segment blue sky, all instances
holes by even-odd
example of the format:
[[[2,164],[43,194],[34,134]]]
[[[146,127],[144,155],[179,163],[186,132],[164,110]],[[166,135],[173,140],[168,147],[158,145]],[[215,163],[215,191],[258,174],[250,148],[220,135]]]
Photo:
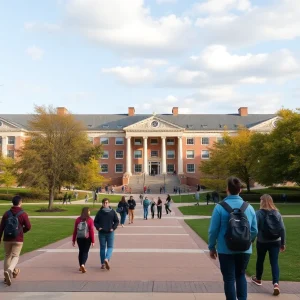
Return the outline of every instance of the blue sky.
[[[283,106],[292,109],[299,107],[300,89],[300,41],[300,6],[293,0],[270,1],[232,0],[143,0],[12,0],[0,2],[0,113],[32,113],[35,105],[64,106],[74,113],[126,113],[128,105],[136,107],[136,113],[171,113],[172,106],[178,106],[181,113],[235,113],[240,106],[249,106],[249,113],[274,113]]]

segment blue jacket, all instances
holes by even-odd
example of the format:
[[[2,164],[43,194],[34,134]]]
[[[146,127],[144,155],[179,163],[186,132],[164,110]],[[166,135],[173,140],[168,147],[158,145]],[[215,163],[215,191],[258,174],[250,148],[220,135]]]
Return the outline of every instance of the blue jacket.
[[[229,218],[229,213],[220,205],[216,205],[213,212],[210,224],[209,231],[209,238],[208,242],[209,242],[208,246],[209,250],[215,249],[217,243],[217,249],[218,253],[225,254],[247,253],[252,254],[252,244],[247,251],[241,252],[233,251],[229,250],[226,244],[224,236],[226,232],[228,224]],[[253,208],[250,204],[246,209],[245,213],[248,219],[250,226],[251,234],[251,238],[253,242],[258,234],[256,215]],[[244,201],[240,196],[236,195],[230,195],[224,199],[232,208],[240,208]]]

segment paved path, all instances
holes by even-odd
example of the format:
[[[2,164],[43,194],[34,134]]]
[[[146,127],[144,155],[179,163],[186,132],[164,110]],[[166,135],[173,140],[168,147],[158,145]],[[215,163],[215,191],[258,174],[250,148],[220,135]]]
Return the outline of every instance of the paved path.
[[[0,282],[0,299],[51,299],[78,299],[78,292],[89,292],[89,299],[99,299],[100,293],[112,292],[110,299],[141,299],[141,292],[144,299],[167,299],[167,294],[162,295],[159,293],[170,293],[173,299],[208,299],[224,299],[222,277],[217,263],[209,259],[207,252],[207,245],[180,219],[181,215],[177,208],[173,208],[174,214],[170,216],[164,214],[162,220],[154,219],[144,220],[138,217],[133,224],[118,228],[116,232],[115,250],[112,258],[110,271],[100,270],[99,251],[98,241],[90,253],[87,265],[87,273],[83,274],[78,271],[77,254],[77,249],[72,247],[70,238],[21,256],[19,266],[23,271],[10,288]],[[281,287],[282,293],[291,294],[281,299],[300,299],[295,294],[300,292],[300,284],[282,283]],[[271,291],[272,285],[268,282],[264,282],[264,286],[260,288],[249,283],[249,292],[254,294],[261,293],[267,295],[260,295],[258,299],[267,299]],[[136,212],[139,217],[141,216],[141,208],[139,203]],[[0,275],[3,267],[0,262]],[[99,292],[94,295],[90,292]],[[172,293],[181,293],[174,296]],[[254,299],[253,295],[248,299]],[[131,296],[132,292],[137,293]]]

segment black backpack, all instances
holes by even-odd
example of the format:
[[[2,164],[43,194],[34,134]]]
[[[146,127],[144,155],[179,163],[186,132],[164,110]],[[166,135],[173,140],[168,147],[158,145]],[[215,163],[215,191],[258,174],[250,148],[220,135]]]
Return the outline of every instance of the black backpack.
[[[274,212],[275,211],[271,211],[261,210],[264,216],[264,220],[262,226],[262,234],[265,239],[270,240],[276,240],[281,237],[282,226],[280,221]]]
[[[19,222],[18,218],[23,212],[22,210],[15,215],[13,214],[11,210],[7,211],[7,213],[8,216],[5,222],[4,233],[4,237],[7,238],[15,238],[17,237],[19,233],[21,228],[19,228]]]
[[[240,208],[236,208],[232,209],[229,204],[224,201],[218,204],[221,205],[230,215],[227,230],[225,234],[225,241],[227,246],[229,250],[234,251],[246,251],[250,248],[251,244],[251,236],[250,225],[246,215],[244,213],[247,208],[249,204],[245,201]]]

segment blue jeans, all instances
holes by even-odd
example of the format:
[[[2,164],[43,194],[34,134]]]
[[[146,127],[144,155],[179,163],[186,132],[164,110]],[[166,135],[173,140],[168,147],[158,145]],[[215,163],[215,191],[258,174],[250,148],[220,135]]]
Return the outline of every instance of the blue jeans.
[[[144,208],[144,219],[147,219],[148,213],[148,206],[146,207],[147,206],[142,207]]]
[[[226,296],[226,300],[247,300],[247,283],[245,273],[250,258],[250,254],[242,253],[237,254],[218,254],[220,263],[221,270],[223,277],[225,294]],[[236,288],[234,287],[236,282]]]
[[[122,224],[120,225],[124,225],[126,220],[127,213],[125,212],[121,212],[120,215],[121,219],[120,223]]]
[[[278,283],[279,283],[279,269],[278,258],[280,250],[280,243],[276,242],[270,243],[263,243],[257,242],[257,252],[256,273],[256,278],[261,281],[263,272],[266,253],[269,252],[269,258],[271,266],[272,272],[272,274],[273,284]]]
[[[100,256],[101,264],[104,264],[104,260],[106,259],[110,260],[113,252],[114,242],[114,231],[113,231],[109,233],[105,233],[99,232],[98,238],[99,236],[100,250]],[[106,249],[107,247],[107,251]]]

